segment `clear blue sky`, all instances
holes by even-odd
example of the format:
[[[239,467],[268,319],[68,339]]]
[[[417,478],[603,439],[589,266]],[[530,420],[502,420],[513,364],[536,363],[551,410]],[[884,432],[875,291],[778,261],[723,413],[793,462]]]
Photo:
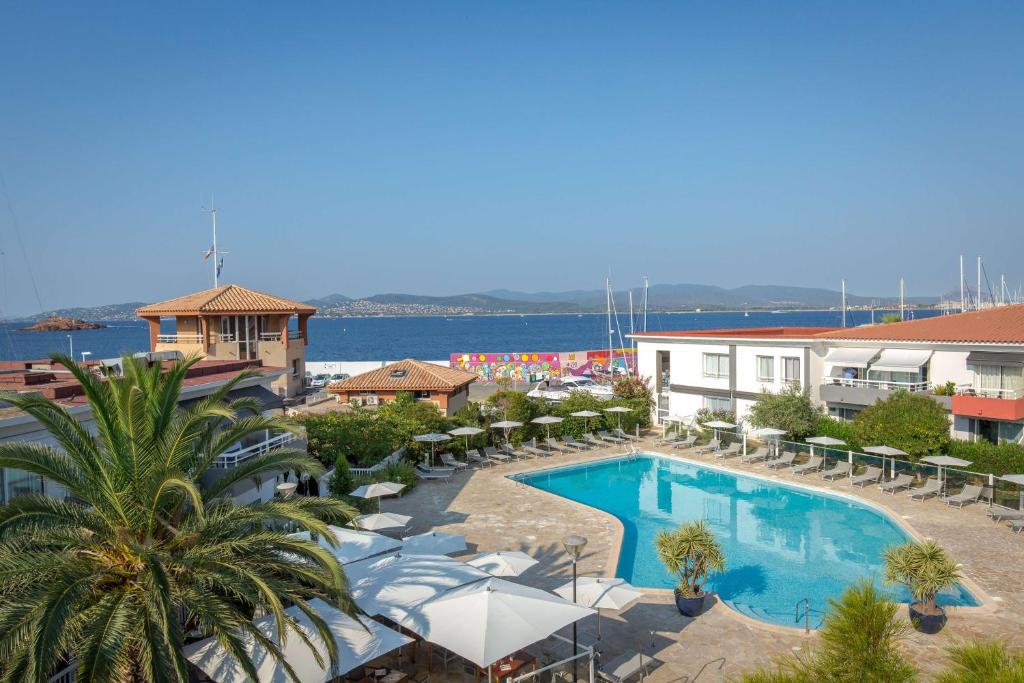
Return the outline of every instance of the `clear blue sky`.
[[[636,284],[646,271],[654,282],[763,283],[837,287],[842,276],[855,294],[895,294],[898,274],[906,275],[908,294],[933,294],[956,288],[958,253],[983,254],[991,276],[1005,271],[1014,285],[1024,276],[1024,5],[1015,3],[460,3],[165,3],[4,3],[0,28],[0,163],[43,308],[158,299],[209,286],[210,275],[200,256],[210,240],[201,198],[214,194],[228,280],[296,297],[397,291],[448,294],[502,287],[527,290],[600,287],[610,265],[618,285]],[[5,314],[39,310],[7,207],[0,204]]]

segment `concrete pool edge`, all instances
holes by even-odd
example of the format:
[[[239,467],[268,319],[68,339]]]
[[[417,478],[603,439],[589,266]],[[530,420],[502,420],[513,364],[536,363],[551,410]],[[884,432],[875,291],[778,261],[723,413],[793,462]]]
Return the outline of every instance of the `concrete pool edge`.
[[[652,448],[630,453],[604,454],[572,463],[548,466],[536,461],[537,466],[504,475],[508,479],[518,485],[525,485],[536,491],[593,511],[615,522],[616,538],[609,552],[609,566],[613,567],[612,576],[617,573],[624,537],[623,521],[614,514],[529,484],[523,478],[545,473],[568,470],[641,456],[650,456],[684,463],[706,469],[722,472],[738,478],[746,477],[785,488],[790,488],[829,498],[855,503],[869,509],[891,521],[911,538],[920,541],[927,538],[916,529],[899,513],[873,501],[860,497],[852,492],[838,491],[808,483],[783,480],[775,476],[731,468],[726,465],[685,457],[681,454],[661,452]],[[979,604],[968,606],[947,606],[946,610],[952,615],[962,611],[965,615],[978,614],[992,615],[999,611],[1000,605],[969,575],[965,572],[959,582]],[[766,622],[743,614],[715,595],[715,602],[711,609],[725,608],[730,614],[744,623],[787,633],[798,632],[803,633],[805,629]],[[673,589],[642,587],[636,589],[653,596],[668,597],[673,596]],[[901,602],[901,611],[908,616],[908,605]]]

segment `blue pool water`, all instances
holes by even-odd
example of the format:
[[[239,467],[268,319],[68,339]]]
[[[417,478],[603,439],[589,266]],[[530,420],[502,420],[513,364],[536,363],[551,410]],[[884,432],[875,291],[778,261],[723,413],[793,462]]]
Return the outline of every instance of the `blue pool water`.
[[[659,561],[653,545],[656,532],[704,517],[712,527],[724,551],[728,569],[707,583],[722,601],[743,614],[775,624],[799,627],[794,618],[796,603],[806,597],[812,607],[812,626],[817,626],[829,598],[837,598],[846,587],[862,577],[871,577],[897,600],[909,603],[909,594],[903,587],[882,584],[884,548],[907,541],[908,535],[886,515],[852,500],[644,453],[636,458],[620,458],[517,476],[521,482],[615,515],[624,525],[624,537],[616,575],[640,587],[671,588],[677,583]],[[945,605],[978,605],[976,598],[960,586],[939,599]]]

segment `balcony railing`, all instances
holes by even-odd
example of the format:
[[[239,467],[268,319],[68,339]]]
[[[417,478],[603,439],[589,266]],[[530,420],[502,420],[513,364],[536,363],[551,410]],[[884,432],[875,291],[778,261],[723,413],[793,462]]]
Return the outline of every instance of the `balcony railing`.
[[[234,334],[227,333],[223,333],[214,335],[216,341],[222,343],[233,342],[236,340]]]
[[[288,338],[292,340],[300,339],[304,338],[302,332],[298,330],[290,330],[288,334]]]
[[[274,435],[265,440],[235,451],[223,453],[214,461],[213,468],[232,468],[252,457],[264,454],[282,447],[298,439],[304,438],[304,435],[297,435],[289,432]]]
[[[202,335],[194,334],[159,334],[156,340],[161,343],[201,343],[203,339]]]
[[[840,386],[855,387],[888,390],[904,389],[912,392],[927,391],[930,387],[928,382],[904,382],[851,378],[825,377],[822,382],[822,386]]]
[[[259,341],[274,342],[280,341],[282,335],[278,332],[264,332],[259,334]]]
[[[987,398],[995,398],[1012,400],[1024,398],[1024,389],[994,389],[974,387],[972,384],[964,384],[956,386],[956,394],[960,396],[975,396]]]

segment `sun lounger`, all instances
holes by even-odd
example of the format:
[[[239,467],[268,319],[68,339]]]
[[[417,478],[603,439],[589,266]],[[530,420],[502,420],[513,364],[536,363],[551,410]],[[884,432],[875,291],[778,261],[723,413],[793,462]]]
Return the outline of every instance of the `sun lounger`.
[[[915,488],[910,490],[909,495],[912,499],[918,499],[923,500],[928,497],[933,495],[937,495],[940,493],[942,486],[937,478],[931,477],[925,483],[922,487]]]
[[[534,455],[538,457],[547,457],[551,454],[549,451],[540,449],[534,445],[523,443],[520,448],[527,453]]]
[[[504,453],[514,458],[519,459],[526,459],[530,456],[526,452],[518,450],[506,443],[503,448]]]
[[[483,467],[494,464],[487,457],[483,455],[479,448],[476,450],[467,451],[466,456],[468,461]]]
[[[767,467],[774,469],[775,468],[787,467],[793,464],[797,453],[790,451],[785,451],[778,457],[774,459],[768,460],[766,462]]]
[[[738,462],[748,463],[752,463],[766,459],[770,453],[767,447],[760,447],[738,458]]]
[[[603,447],[607,446],[607,442],[603,441],[599,439],[592,433],[588,433],[583,435],[582,439],[586,442],[599,447]]]
[[[870,466],[866,468],[865,472],[852,478],[851,485],[864,486],[870,483],[872,484],[877,482],[881,478],[882,472],[881,467]]]
[[[597,431],[597,436],[603,440],[608,441],[614,443],[624,443],[625,439],[612,435],[608,432],[604,430]]]
[[[681,441],[687,436],[680,432],[674,432],[658,438],[653,442],[657,445],[672,445]]]
[[[639,675],[641,680],[649,675],[649,669],[661,664],[660,661],[640,653],[631,653],[627,652],[601,665],[597,672],[600,677],[613,683],[623,683],[635,676]]]
[[[824,471],[820,474],[821,478],[825,480],[832,480],[848,476],[852,470],[852,464],[847,461],[838,461],[834,467],[828,470]]]
[[[896,477],[879,485],[879,489],[883,492],[887,492],[894,496],[897,490],[904,488],[909,488],[913,481],[913,477],[906,474],[901,474]]]
[[[459,461],[450,453],[441,453],[439,457],[443,463],[447,466],[458,470],[465,469],[469,467],[468,463]]]
[[[544,443],[549,451],[554,452],[568,452],[567,448],[558,443],[556,439],[552,437],[546,438]]]
[[[955,505],[958,509],[963,507],[963,505],[976,502],[982,496],[982,487],[968,484],[964,486],[959,494],[942,497],[942,501],[951,506]]]
[[[803,475],[818,470],[821,466],[823,462],[823,458],[820,456],[812,456],[806,463],[794,466],[792,470],[792,474],[799,475]]]
[[[1024,531],[1024,519],[1016,519],[1014,520],[1010,520],[1009,525],[1012,531],[1020,535],[1023,529]]]
[[[989,515],[992,520],[998,522],[1003,521],[1020,520],[1024,520],[1024,510],[989,509]]]
[[[696,453],[701,454],[710,453],[719,450],[721,443],[719,439],[713,439],[707,443],[697,448]]]
[[[714,454],[716,458],[721,458],[723,459],[735,456],[741,453],[742,445],[739,441],[731,444],[726,448],[717,450]]]
[[[484,455],[493,462],[506,463],[512,459],[509,456],[498,452],[496,448],[492,446],[489,446],[484,449]]]
[[[571,436],[566,435],[562,437],[563,442],[568,446],[576,449],[580,451],[587,450],[590,448],[590,445],[576,440]]]
[[[449,481],[455,472],[454,468],[425,468],[419,465],[415,468],[417,477],[422,480],[428,480]]]
[[[628,441],[638,440],[638,437],[636,435],[630,434],[624,431],[620,428],[617,428],[611,431],[613,435]]]
[[[685,449],[693,447],[697,440],[697,434],[692,435],[688,436],[683,439],[671,444],[672,449]]]

